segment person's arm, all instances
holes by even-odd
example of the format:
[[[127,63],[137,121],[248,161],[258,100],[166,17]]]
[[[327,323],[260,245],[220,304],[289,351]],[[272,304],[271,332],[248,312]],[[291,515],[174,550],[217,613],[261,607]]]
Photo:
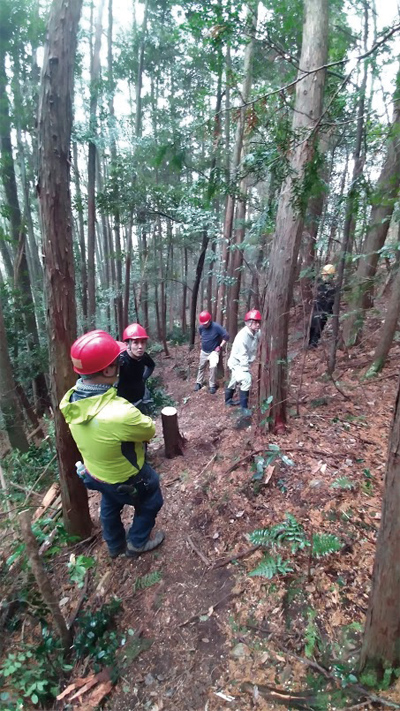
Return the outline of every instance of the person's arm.
[[[219,326],[220,330],[221,341],[220,344],[215,349],[216,352],[219,352],[226,344],[226,343],[229,339],[229,335],[227,331],[223,328]]]
[[[245,371],[249,371],[249,353],[247,345],[247,333],[239,333],[235,340],[235,356],[239,361],[240,367]]]
[[[155,363],[153,359],[147,354],[145,354],[144,361],[145,368],[144,369],[143,377],[143,381],[145,381],[151,376],[153,372],[155,367]]]
[[[121,441],[132,442],[148,442],[154,437],[155,431],[155,424],[151,418],[142,414],[137,408],[132,405],[129,405],[124,412],[118,427],[118,431],[120,435]]]

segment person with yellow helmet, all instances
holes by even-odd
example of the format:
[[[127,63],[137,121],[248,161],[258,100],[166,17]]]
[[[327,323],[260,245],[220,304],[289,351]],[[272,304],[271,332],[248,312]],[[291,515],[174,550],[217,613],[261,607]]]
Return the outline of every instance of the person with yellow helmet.
[[[313,311],[310,327],[309,340],[309,348],[315,348],[317,347],[329,315],[332,314],[336,290],[334,278],[336,270],[334,264],[326,264],[321,271],[321,276],[318,280],[316,294],[314,302]]]

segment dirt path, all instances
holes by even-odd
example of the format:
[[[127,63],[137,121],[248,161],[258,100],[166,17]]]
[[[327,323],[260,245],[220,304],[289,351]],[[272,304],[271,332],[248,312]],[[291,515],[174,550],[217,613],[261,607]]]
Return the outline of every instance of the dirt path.
[[[165,502],[158,524],[167,534],[162,548],[133,562],[120,558],[110,564],[102,544],[99,553],[101,564],[113,571],[107,592],[123,599],[123,612],[119,621],[120,630],[135,629],[150,646],[135,659],[120,680],[106,708],[115,711],[137,709],[193,711],[254,708],[254,682],[257,686],[257,709],[272,709],[269,685],[298,684],[305,674],[304,664],[293,662],[290,653],[303,657],[305,631],[311,615],[317,615],[320,639],[340,640],[346,626],[358,621],[362,624],[366,608],[376,533],[379,521],[387,435],[395,378],[359,386],[360,361],[366,360],[364,351],[355,351],[350,360],[345,355],[339,359],[340,389],[326,380],[322,349],[306,355],[300,399],[298,390],[304,355],[298,347],[293,348],[292,388],[293,402],[300,401],[302,417],[292,419],[287,435],[278,440],[256,430],[255,424],[241,431],[234,428],[234,414],[225,408],[221,389],[212,397],[205,388],[195,394],[193,390],[198,355],[182,347],[171,358],[158,363],[166,387],[178,404],[180,429],[187,439],[185,456],[167,461],[164,457],[160,430],[149,451],[150,462],[161,475]],[[260,551],[229,565],[213,568],[220,559],[250,548],[247,533],[283,520],[288,511],[309,530],[334,533],[344,542],[341,553],[313,564],[310,581],[306,579],[307,555],[293,561],[291,574],[271,583],[264,578],[250,578],[248,574],[263,557]],[[293,460],[294,467],[287,466],[278,456],[269,483],[258,490],[253,485],[249,460],[230,472],[233,464],[253,451],[268,451],[269,443],[279,443],[280,450]],[[152,587],[132,593],[136,580],[157,572],[159,578]],[[351,491],[335,487],[336,480],[345,477],[355,484]]]

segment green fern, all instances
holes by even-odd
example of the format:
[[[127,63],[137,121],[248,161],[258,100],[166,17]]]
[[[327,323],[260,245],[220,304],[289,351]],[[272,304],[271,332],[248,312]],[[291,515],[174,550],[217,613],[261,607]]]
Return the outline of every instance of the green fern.
[[[269,550],[263,560],[249,575],[254,576],[261,576],[271,578],[278,573],[285,574],[293,570],[287,561],[283,561],[280,556],[275,555],[276,549],[286,546],[293,554],[310,546],[311,542],[306,536],[303,526],[299,524],[292,514],[286,513],[284,521],[265,529],[258,529],[249,534],[249,538],[252,543]],[[323,557],[338,551],[342,548],[342,543],[337,537],[331,534],[314,534],[312,541],[312,555],[317,558]]]
[[[258,576],[265,577],[269,579],[273,578],[277,574],[286,574],[293,571],[288,562],[282,560],[281,556],[274,557],[266,555],[263,560],[254,570],[248,574],[253,577]]]
[[[295,553],[299,550],[303,549],[307,546],[310,545],[305,533],[302,525],[298,523],[293,515],[288,512],[285,516],[285,521],[272,527],[270,530],[272,540],[279,546],[283,544],[289,544],[292,553]]]
[[[341,549],[343,544],[341,542],[337,537],[332,534],[314,534],[313,539],[313,556],[318,558],[326,556],[332,553],[337,552]]]
[[[336,479],[331,485],[332,488],[336,488],[346,490],[354,490],[356,487],[356,483],[347,477],[343,476]]]
[[[294,553],[310,545],[305,533],[302,525],[298,523],[293,515],[289,513],[285,515],[285,521],[278,523],[267,529],[263,529],[257,530],[250,534],[250,540],[256,545],[260,545],[266,548],[272,546],[280,547],[286,544],[290,546],[291,552]]]
[[[249,534],[249,538],[251,542],[255,545],[259,545],[265,547],[267,547],[271,542],[271,536],[270,529],[258,529]]]
[[[158,570],[153,572],[145,575],[139,578],[137,578],[134,584],[134,590],[135,592],[152,586],[159,582],[162,576]]]

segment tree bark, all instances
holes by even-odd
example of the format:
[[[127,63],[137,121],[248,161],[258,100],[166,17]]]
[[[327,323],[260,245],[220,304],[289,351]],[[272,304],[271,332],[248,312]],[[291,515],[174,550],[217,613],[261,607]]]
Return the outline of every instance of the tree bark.
[[[392,345],[400,314],[400,270],[398,269],[392,286],[392,290],[384,323],[378,337],[378,343],[375,350],[372,364],[367,373],[368,377],[376,374],[384,367],[389,351]]]
[[[184,454],[184,439],[179,431],[177,411],[175,407],[164,407],[161,413],[166,458],[173,458]]]
[[[7,340],[7,336],[5,328],[1,300],[0,303],[0,409],[3,415],[5,427],[10,443],[12,449],[17,449],[22,452],[27,452],[29,448],[29,444],[25,433],[23,416],[18,400],[8,348]]]
[[[252,1],[249,5],[248,10],[249,26],[248,30],[251,38],[246,47],[244,61],[243,80],[241,94],[243,104],[238,115],[235,140],[230,173],[229,190],[226,201],[223,234],[223,241],[222,264],[223,276],[218,287],[216,319],[218,323],[223,324],[225,309],[226,282],[225,277],[229,271],[229,264],[232,259],[229,249],[231,243],[235,209],[236,193],[238,186],[238,176],[244,136],[247,103],[250,93],[252,82],[252,70],[257,22],[257,4]]]
[[[306,166],[312,161],[317,132],[322,110],[325,70],[314,72],[315,68],[325,64],[327,56],[328,18],[328,0],[305,0],[302,48],[296,93],[294,117],[292,126],[294,142],[289,159],[290,170],[280,194],[276,223],[276,231],[271,253],[269,277],[264,307],[261,352],[262,369],[260,387],[260,401],[272,395],[269,424],[273,431],[280,432],[285,430],[287,401],[287,359],[289,312],[292,301],[294,280],[303,225],[307,194],[298,203],[294,190],[302,190]]]
[[[38,372],[39,368],[35,363],[39,349],[39,337],[33,305],[34,301],[28,265],[26,249],[26,236],[24,222],[22,217],[19,203],[11,137],[11,123],[7,87],[6,58],[6,48],[0,38],[0,138],[1,160],[0,170],[5,194],[5,201],[8,209],[11,232],[15,247],[14,272],[14,286],[23,316],[25,328],[27,345],[32,357],[32,367],[34,371],[33,386],[38,414],[42,415],[49,406],[49,396],[46,382],[43,372]]]
[[[394,669],[400,665],[400,608],[398,602],[400,598],[400,560],[399,556],[400,538],[400,386],[397,395],[389,442],[381,523],[377,540],[371,590],[360,658],[360,668],[373,667],[381,676],[386,668]]]
[[[204,228],[202,235],[202,241],[200,255],[197,264],[195,278],[193,286],[190,311],[190,325],[189,346],[190,350],[194,347],[196,331],[196,316],[198,293],[199,293],[201,277],[203,270],[204,264],[209,238],[206,230]]]
[[[38,189],[45,264],[45,285],[47,300],[49,343],[49,368],[64,522],[68,532],[85,538],[90,534],[91,526],[86,489],[75,471],[75,463],[80,457],[65,420],[58,407],[60,400],[75,380],[70,359],[70,347],[76,336],[76,319],[70,183],[70,142],[72,123],[72,103],[74,71],[78,26],[83,0],[54,0],[51,8],[41,76],[39,111],[39,166]]]
[[[78,163],[78,150],[76,141],[73,141],[74,180],[76,196],[78,219],[78,229],[80,252],[80,268],[81,290],[82,315],[84,328],[87,326],[88,308],[88,286],[87,273],[86,254],[85,233],[83,215],[83,204]]]
[[[95,248],[96,215],[95,204],[96,169],[96,157],[97,153],[96,144],[96,131],[97,109],[100,73],[100,57],[102,30],[102,19],[105,0],[100,0],[95,30],[95,39],[93,52],[91,56],[90,83],[90,137],[88,147],[88,208],[87,229],[88,249],[87,247],[88,261],[87,265],[88,283],[88,320],[90,328],[95,328],[96,314],[96,281]]]
[[[389,136],[385,160],[374,192],[372,209],[362,257],[359,262],[356,274],[352,281],[352,296],[349,307],[349,313],[344,325],[344,338],[346,345],[351,346],[358,342],[362,329],[365,312],[372,304],[372,291],[381,249],[385,242],[398,193],[400,184],[400,71],[397,77],[396,92],[394,98],[394,116]]]

